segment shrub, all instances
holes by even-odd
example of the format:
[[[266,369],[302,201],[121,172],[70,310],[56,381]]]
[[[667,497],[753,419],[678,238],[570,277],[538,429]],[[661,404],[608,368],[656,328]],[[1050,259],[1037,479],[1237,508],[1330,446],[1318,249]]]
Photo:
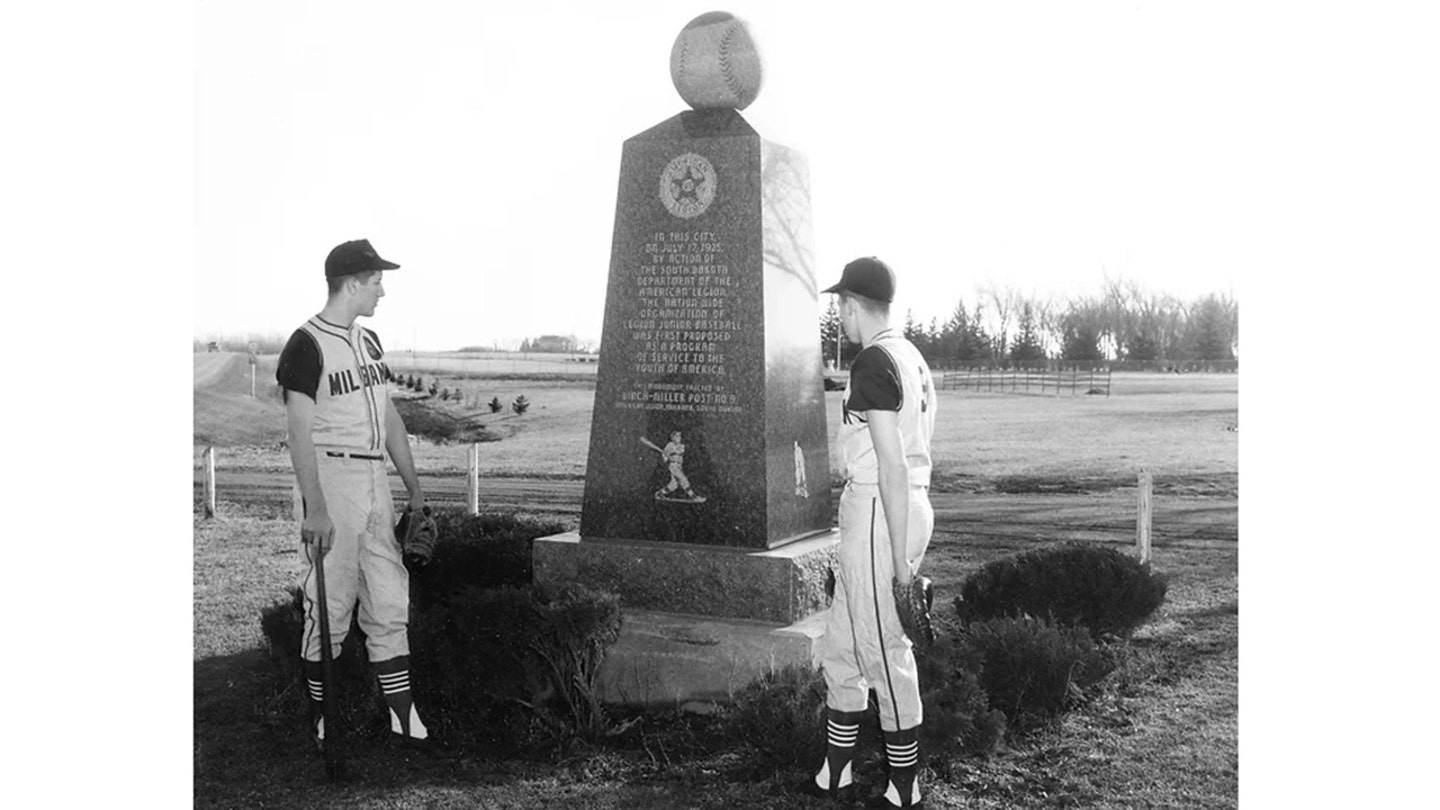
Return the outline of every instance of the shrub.
[[[497,395],[488,403],[491,413],[498,413],[503,409],[503,405]]]
[[[1114,548],[1071,542],[1023,553],[989,563],[965,579],[955,605],[963,624],[995,618],[1028,616],[1048,619],[1062,625],[1087,627],[1093,639],[1127,635],[1137,627],[1163,602],[1167,585],[1165,578]]]
[[[981,661],[978,650],[967,644],[957,644],[954,638],[940,636],[925,656],[917,659],[924,717],[921,733],[921,751],[934,762],[943,763],[958,754],[990,754],[996,750],[1004,736],[1006,722],[1004,712],[991,707],[987,692],[980,682]]]
[[[439,392],[438,383],[433,380],[428,389],[428,393],[432,396],[434,396]]]
[[[790,664],[767,672],[741,689],[726,709],[722,720],[724,733],[732,742],[745,745],[759,764],[772,767],[799,765],[814,766],[826,748],[825,708],[826,688],[823,674],[807,665]]]
[[[562,523],[541,521],[502,514],[467,515],[462,509],[435,509],[434,514],[440,540],[434,549],[431,563],[411,575],[411,600],[418,605],[424,605],[460,591],[466,586],[494,587],[503,586],[521,587],[529,585],[532,579],[531,550],[533,538],[562,532],[566,527]]]
[[[413,688],[425,722],[460,745],[502,745],[511,748],[562,744],[574,738],[593,739],[606,732],[608,722],[595,693],[597,670],[608,647],[618,638],[620,615],[617,597],[577,588],[558,592],[540,592],[530,586],[529,548],[532,538],[564,529],[561,525],[501,515],[468,516],[456,509],[436,512],[441,538],[430,564],[411,576],[412,605],[409,632]],[[341,727],[381,736],[390,728],[385,705],[366,655],[357,614],[339,657],[334,660]],[[260,613],[262,630],[279,678],[298,718],[307,710],[299,655],[304,602],[299,588]]]
[[[977,653],[982,663],[979,680],[988,696],[991,706],[1004,712],[1011,725],[1025,729],[1049,722],[1085,698],[1086,691],[1111,671],[1114,665],[1099,651],[1084,628],[1064,627],[1045,620],[1026,618],[998,618],[972,624],[963,641]]]
[[[512,408],[517,415],[523,414],[529,408],[529,402],[523,394],[517,397],[512,404]]]
[[[597,693],[598,671],[608,648],[618,639],[621,621],[618,596],[594,592],[579,586],[557,591],[530,587],[466,587],[411,617],[412,666],[416,673],[416,701],[431,707],[432,727],[457,744],[498,745],[509,748],[563,745],[574,739],[597,740],[608,730],[608,720]]]

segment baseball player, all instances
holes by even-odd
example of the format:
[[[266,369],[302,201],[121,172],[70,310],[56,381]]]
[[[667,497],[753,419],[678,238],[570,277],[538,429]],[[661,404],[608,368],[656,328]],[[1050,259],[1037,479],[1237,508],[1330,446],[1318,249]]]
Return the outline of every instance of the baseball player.
[[[895,589],[909,589],[929,544],[934,520],[928,494],[931,467],[930,446],[937,404],[928,366],[916,347],[889,326],[889,306],[896,290],[893,270],[879,260],[868,256],[845,265],[840,282],[823,292],[840,294],[839,311],[847,340],[863,345],[853,363],[842,409],[843,421],[836,439],[846,481],[839,506],[840,539],[837,584],[822,643],[821,659],[827,687],[827,752],[814,781],[814,792],[833,796],[851,787],[854,746],[870,688],[875,692],[890,771],[881,806],[918,807],[922,798],[917,778],[919,729],[923,719],[915,657],[897,612]]]
[[[689,482],[683,471],[683,461],[685,450],[681,431],[673,431],[670,440],[661,451],[662,461],[666,464],[671,477],[669,482],[656,493],[656,498],[666,498],[677,489],[681,489],[689,500],[704,500],[692,490]]]
[[[321,711],[324,695],[317,610],[328,610],[332,655],[339,655],[358,600],[360,625],[366,634],[368,656],[378,676],[390,713],[392,731],[406,739],[423,740],[429,736],[413,704],[409,679],[408,613],[409,579],[394,531],[395,521],[385,459],[388,452],[408,490],[410,508],[419,513],[426,501],[415,471],[404,422],[389,398],[389,372],[377,334],[355,323],[359,316],[373,316],[378,300],[384,296],[383,272],[400,266],[381,258],[366,239],[335,246],[324,262],[329,294],[324,308],[294,332],[280,355],[276,377],[284,393],[288,423],[288,445],[296,477],[296,513],[308,562],[304,577],[305,611],[302,653],[317,743],[323,747],[325,732]],[[318,548],[326,549],[323,560],[328,605],[317,605],[315,569]]]

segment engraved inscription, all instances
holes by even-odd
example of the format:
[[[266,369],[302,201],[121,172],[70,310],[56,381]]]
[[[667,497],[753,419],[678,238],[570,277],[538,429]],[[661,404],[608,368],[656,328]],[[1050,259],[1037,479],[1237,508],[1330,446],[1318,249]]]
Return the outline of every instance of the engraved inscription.
[[[730,349],[742,326],[740,313],[733,305],[737,285],[726,259],[724,243],[711,231],[656,232],[644,245],[642,261],[634,277],[633,300],[637,305],[633,316],[621,323],[630,338],[633,354],[628,358],[633,380],[631,389],[623,392],[617,407],[650,410],[682,410],[712,413],[741,412],[737,397],[726,389],[730,372]],[[676,375],[687,378],[684,382],[673,382]]]

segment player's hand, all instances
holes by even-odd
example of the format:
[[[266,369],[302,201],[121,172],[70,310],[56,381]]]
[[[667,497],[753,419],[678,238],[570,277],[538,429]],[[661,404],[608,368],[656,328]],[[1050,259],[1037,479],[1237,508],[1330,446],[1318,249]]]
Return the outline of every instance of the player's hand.
[[[302,522],[301,537],[308,559],[313,561],[316,557],[318,551],[328,551],[332,547],[335,528],[333,523],[326,512],[320,511],[308,513]]]
[[[422,511],[426,504],[426,500],[423,491],[419,490],[411,493],[408,508],[412,511],[418,513]]]

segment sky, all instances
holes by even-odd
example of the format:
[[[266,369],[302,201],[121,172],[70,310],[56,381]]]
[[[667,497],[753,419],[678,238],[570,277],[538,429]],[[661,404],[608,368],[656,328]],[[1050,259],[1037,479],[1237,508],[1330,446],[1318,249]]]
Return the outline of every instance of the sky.
[[[669,79],[669,51],[681,27],[701,13],[723,7],[748,22],[765,60],[764,86],[743,115],[764,138],[805,152],[810,162],[815,253],[820,281],[828,285],[854,256],[880,255],[900,278],[896,308],[943,322],[961,299],[972,307],[982,289],[1005,290],[1049,300],[1099,293],[1106,278],[1123,278],[1187,300],[1212,292],[1242,295],[1245,230],[1254,228],[1255,126],[1270,114],[1281,75],[1255,73],[1275,58],[1261,12],[1203,4],[1134,3],[964,4],[769,2],[296,3],[265,1],[195,6],[194,335],[286,334],[323,304],[322,258],[339,241],[368,237],[382,255],[403,266],[386,277],[387,296],[370,322],[392,348],[448,349],[471,345],[512,345],[541,334],[600,335],[622,146],[626,139],[688,108]]]

